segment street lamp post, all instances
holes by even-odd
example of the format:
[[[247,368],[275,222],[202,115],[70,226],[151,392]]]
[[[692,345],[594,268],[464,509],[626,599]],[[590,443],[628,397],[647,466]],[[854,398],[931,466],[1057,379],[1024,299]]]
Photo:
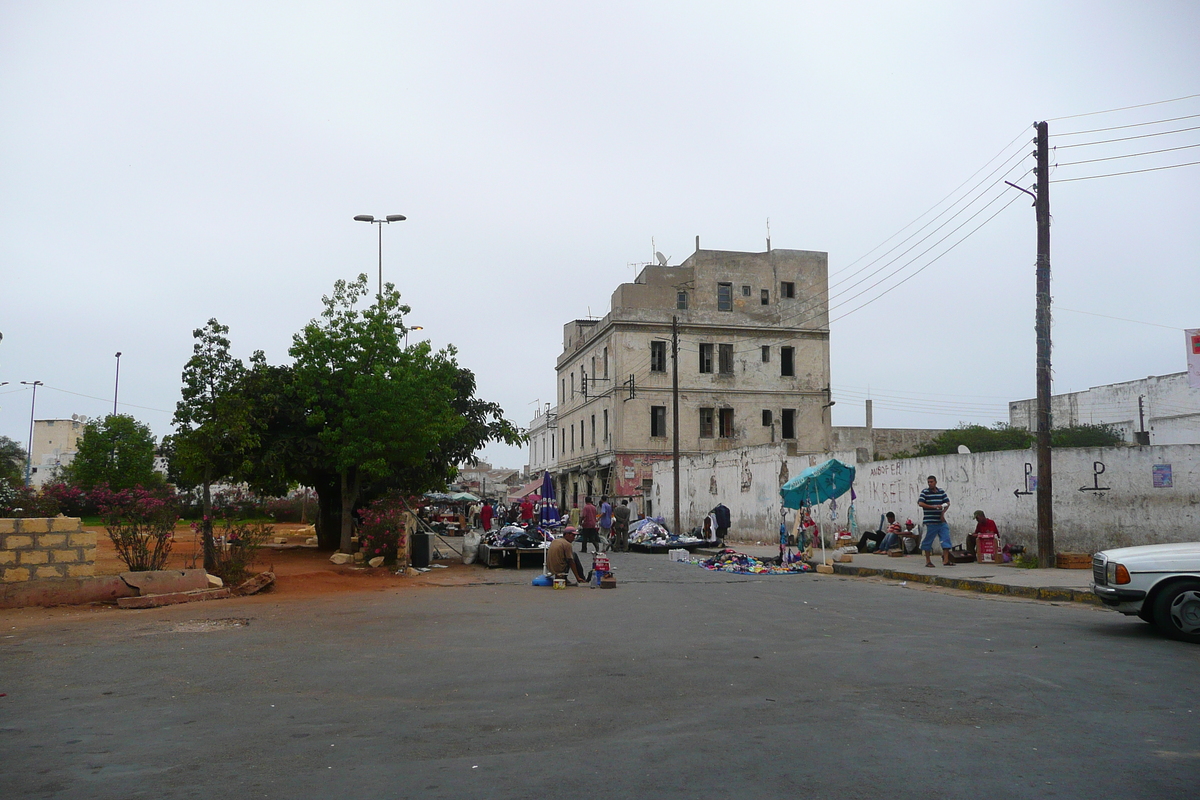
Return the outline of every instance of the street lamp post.
[[[423,326],[414,326],[406,328],[405,339],[405,347],[408,348],[408,336],[411,331],[419,331],[423,330]]]
[[[30,487],[31,479],[32,444],[36,398],[36,390],[39,385],[45,385],[40,381],[32,381],[34,382],[21,381],[21,385],[33,386],[33,394],[31,402],[31,411],[28,446],[26,467],[25,482],[26,487]]]
[[[382,225],[406,220],[405,215],[395,214],[388,215],[381,219],[377,219],[371,215],[363,215],[355,215],[354,220],[374,224],[379,226],[379,243],[378,247],[379,257],[379,284],[378,296],[381,304],[382,300]]]
[[[122,354],[119,350],[115,355],[116,361],[116,375],[114,387],[114,400],[113,415],[117,416],[117,401],[119,386],[119,371],[120,359]]]

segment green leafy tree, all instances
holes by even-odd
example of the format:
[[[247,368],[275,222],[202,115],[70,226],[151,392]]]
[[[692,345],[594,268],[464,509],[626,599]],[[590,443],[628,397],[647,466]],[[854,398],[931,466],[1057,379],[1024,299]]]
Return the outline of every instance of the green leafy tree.
[[[137,487],[152,488],[162,486],[163,476],[154,469],[155,450],[155,438],[149,427],[124,414],[110,416],[87,424],[79,441],[77,453],[71,463],[62,469],[62,478],[65,483],[87,490],[103,484],[116,492]]]
[[[182,398],[177,404],[174,420],[177,431],[168,445],[173,451],[170,470],[185,485],[200,486],[202,511],[201,530],[205,568],[210,570],[218,568],[213,530],[211,486],[216,481],[232,476],[243,466],[247,453],[256,443],[256,425],[250,413],[250,402],[239,389],[246,372],[245,365],[230,354],[229,328],[213,318],[204,327],[194,330],[193,355],[185,365],[182,375]]]
[[[958,427],[943,432],[929,442],[919,447],[913,455],[918,456],[957,454],[959,445],[965,445],[972,453],[1029,448],[1033,441],[1033,434],[1021,428],[1014,427],[1005,423],[998,423],[991,428],[976,424],[961,423]]]
[[[409,310],[390,283],[374,305],[359,310],[357,301],[370,295],[367,276],[362,273],[354,282],[337,281],[333,295],[322,298],[326,309],[294,337],[289,353],[294,359],[296,399],[305,407],[307,426],[315,432],[325,467],[337,474],[340,499],[340,548],[350,551],[353,509],[366,482],[415,467],[441,442],[457,434],[466,422],[453,406],[458,368],[453,347],[435,354],[426,343],[405,349],[403,316]]]
[[[1056,448],[1069,447],[1103,447],[1116,446],[1124,444],[1124,438],[1119,430],[1108,424],[1085,424],[1052,429],[1051,434],[1051,445]]]
[[[6,436],[0,436],[0,481],[15,486],[23,484],[24,480],[24,471],[26,459],[26,450],[22,445]]]

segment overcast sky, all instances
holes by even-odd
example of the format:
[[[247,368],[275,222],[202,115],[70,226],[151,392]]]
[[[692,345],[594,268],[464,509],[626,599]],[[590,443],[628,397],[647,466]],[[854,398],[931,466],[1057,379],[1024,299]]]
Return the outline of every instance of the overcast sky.
[[[831,359],[835,424],[860,425],[869,390],[878,427],[941,427],[1006,419],[1006,401],[1034,396],[1034,213],[1028,198],[998,181],[1032,185],[1033,121],[1050,119],[1056,180],[1200,161],[1200,147],[1063,167],[1072,162],[1200,144],[1200,123],[1200,96],[1200,81],[1200,5],[1189,1],[1108,2],[579,3],[139,3],[6,1],[0,8],[0,382],[0,434],[26,442],[32,397],[19,382],[39,380],[37,419],[111,413],[116,351],[122,351],[119,407],[166,435],[195,329],[214,316],[229,327],[237,356],[262,348],[272,363],[285,363],[291,336],[316,314],[335,280],[377,271],[377,232],[353,215],[408,215],[383,231],[384,271],[413,309],[408,321],[437,346],[453,343],[486,397],[523,427],[552,395],[564,321],[607,312],[612,291],[658,248],[676,264],[694,248],[763,251],[768,217],[773,247],[828,251],[832,285]],[[1200,326],[1200,165],[1051,185],[1055,393],[1186,369],[1182,328]],[[484,454],[499,465],[518,466],[526,459],[518,449],[493,447]],[[921,229],[957,196],[964,202]]]

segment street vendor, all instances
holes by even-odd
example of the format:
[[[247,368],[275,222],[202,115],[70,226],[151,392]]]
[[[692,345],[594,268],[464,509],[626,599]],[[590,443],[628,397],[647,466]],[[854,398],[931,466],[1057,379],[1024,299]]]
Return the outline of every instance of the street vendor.
[[[995,522],[987,517],[984,511],[980,510],[976,510],[973,516],[977,523],[974,532],[967,537],[967,551],[972,553],[976,551],[976,537],[981,534],[990,534],[998,536],[998,529]]]
[[[897,543],[902,527],[896,520],[895,513],[890,511],[885,514],[886,525],[882,525],[878,531],[866,531],[860,539],[858,546],[858,553],[866,553],[866,545],[868,541],[873,541],[877,544],[875,553],[884,553]]]
[[[574,574],[578,583],[582,584],[586,582],[580,562],[573,549],[573,544],[576,537],[576,531],[574,527],[569,526],[564,529],[562,537],[551,542],[546,553],[546,569],[552,577],[566,579],[569,572]]]

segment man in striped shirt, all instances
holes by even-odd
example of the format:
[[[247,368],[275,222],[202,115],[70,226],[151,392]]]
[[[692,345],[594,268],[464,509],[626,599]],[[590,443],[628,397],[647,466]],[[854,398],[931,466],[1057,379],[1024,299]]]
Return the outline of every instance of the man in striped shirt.
[[[931,560],[932,544],[935,537],[939,537],[942,550],[943,566],[953,566],[950,556],[951,543],[948,525],[945,520],[945,513],[950,503],[945,491],[938,487],[936,477],[931,475],[927,480],[929,486],[920,493],[918,504],[923,510],[923,521],[926,530],[920,548],[925,554],[926,566],[931,568],[935,566]]]

